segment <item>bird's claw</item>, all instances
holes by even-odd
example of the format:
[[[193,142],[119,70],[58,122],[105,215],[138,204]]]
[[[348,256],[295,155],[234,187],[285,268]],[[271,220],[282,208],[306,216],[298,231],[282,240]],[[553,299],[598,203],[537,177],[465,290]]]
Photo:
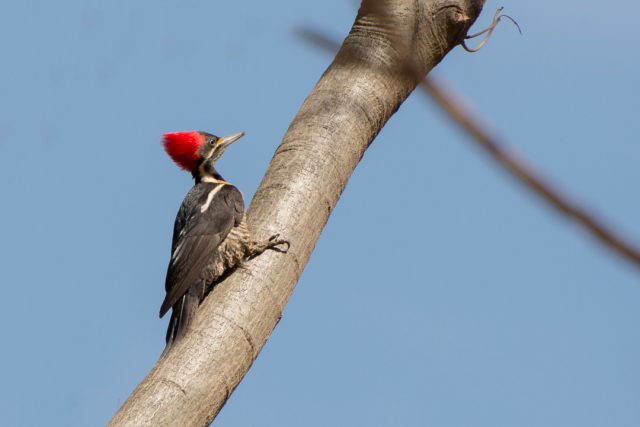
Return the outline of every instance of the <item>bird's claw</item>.
[[[276,234],[271,236],[268,240],[269,244],[269,249],[271,249],[281,253],[287,253],[290,248],[290,242],[286,240],[282,239],[279,239],[280,235]],[[286,245],[286,248],[279,248],[280,245]]]

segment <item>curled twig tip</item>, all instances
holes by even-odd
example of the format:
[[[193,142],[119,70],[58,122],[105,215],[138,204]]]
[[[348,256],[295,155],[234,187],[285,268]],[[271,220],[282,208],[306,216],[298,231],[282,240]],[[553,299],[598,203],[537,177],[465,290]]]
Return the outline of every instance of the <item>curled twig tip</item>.
[[[499,19],[502,18],[506,18],[513,23],[516,27],[520,35],[522,35],[523,34],[521,28],[516,20],[510,16],[505,14],[502,14]]]
[[[490,37],[502,18],[506,18],[514,24],[518,30],[521,35],[522,35],[521,29],[518,23],[511,16],[501,13],[504,8],[505,7],[501,7],[496,10],[491,25],[485,29],[475,34],[465,36],[461,43],[462,47],[467,51],[473,53],[478,51],[486,44]],[[481,36],[481,35],[486,34],[478,46],[474,48],[469,48],[466,44],[465,40],[467,40]]]

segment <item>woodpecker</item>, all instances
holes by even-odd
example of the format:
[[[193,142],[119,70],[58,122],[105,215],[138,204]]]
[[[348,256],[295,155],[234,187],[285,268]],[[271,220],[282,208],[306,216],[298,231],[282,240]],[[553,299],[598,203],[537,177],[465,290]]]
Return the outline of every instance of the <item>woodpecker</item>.
[[[166,336],[167,347],[184,335],[199,305],[220,277],[244,261],[254,257],[269,249],[286,252],[290,243],[274,235],[264,241],[255,241],[247,226],[242,195],[237,188],[222,178],[215,168],[216,162],[228,147],[243,136],[243,132],[223,137],[218,137],[207,132],[190,131],[164,134],[163,143],[165,150],[177,165],[192,174],[195,184],[185,197],[175,219],[171,253],[165,284],[166,296],[160,308],[161,319],[171,307],[172,312]]]

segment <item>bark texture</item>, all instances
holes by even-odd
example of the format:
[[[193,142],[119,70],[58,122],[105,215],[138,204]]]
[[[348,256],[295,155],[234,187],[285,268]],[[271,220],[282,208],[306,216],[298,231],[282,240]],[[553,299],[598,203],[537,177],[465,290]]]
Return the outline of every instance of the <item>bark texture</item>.
[[[352,29],[334,60],[304,103],[287,131],[251,204],[248,215],[249,224],[257,239],[264,239],[278,232],[292,243],[288,254],[268,252],[249,262],[217,286],[201,305],[189,332],[166,353],[139,385],[110,422],[109,426],[206,426],[212,421],[248,370],[276,325],[330,214],[363,154],[385,123],[422,79],[463,37],[480,12],[484,0],[364,0]]]

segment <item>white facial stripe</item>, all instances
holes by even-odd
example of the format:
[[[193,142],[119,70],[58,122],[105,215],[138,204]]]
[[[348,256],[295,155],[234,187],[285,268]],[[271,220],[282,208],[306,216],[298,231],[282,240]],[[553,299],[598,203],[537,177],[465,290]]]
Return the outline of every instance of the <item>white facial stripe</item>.
[[[207,175],[206,168],[207,164],[213,155],[216,150],[214,146],[206,155],[206,156],[199,166],[199,171],[201,176],[205,176]]]
[[[202,162],[199,167],[199,172],[201,177],[205,177],[207,175],[206,170],[206,163],[204,162]]]
[[[210,206],[214,197],[222,188],[225,184],[221,183],[220,184],[210,191],[208,195],[205,203],[201,208],[201,213],[204,213]]]

